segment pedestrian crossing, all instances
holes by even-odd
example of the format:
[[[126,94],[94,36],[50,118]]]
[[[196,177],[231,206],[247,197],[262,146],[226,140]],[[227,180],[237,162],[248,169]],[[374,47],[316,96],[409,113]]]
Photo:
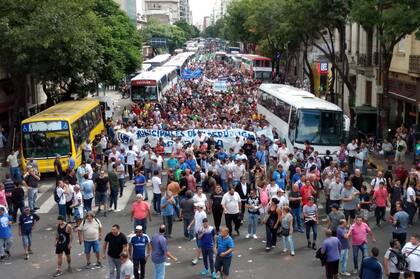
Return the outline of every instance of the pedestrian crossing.
[[[39,208],[36,213],[39,214],[45,214],[58,212],[58,208],[57,204],[54,199],[53,185],[49,190],[38,194],[37,202]],[[117,203],[117,211],[122,211],[126,209],[128,205],[129,209],[134,198],[135,192],[133,183],[126,183],[126,187],[124,189],[122,197],[119,197]],[[96,210],[98,208],[94,205],[96,201],[93,201],[93,210]],[[149,186],[148,190],[150,191],[149,196],[151,195],[151,190]]]

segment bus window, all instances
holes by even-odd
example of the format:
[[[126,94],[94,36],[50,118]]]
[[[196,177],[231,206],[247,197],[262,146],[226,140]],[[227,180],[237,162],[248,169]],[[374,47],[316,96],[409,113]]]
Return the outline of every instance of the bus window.
[[[133,101],[148,100],[156,100],[158,99],[157,88],[156,86],[134,86],[136,87],[132,87],[131,91],[132,95],[132,99]]]
[[[40,131],[28,133],[23,133],[23,149],[25,158],[53,158],[58,154],[62,156],[66,156],[71,150],[71,145],[70,141],[69,130],[64,130],[60,131]]]
[[[330,111],[308,110],[301,110],[299,113],[299,117],[298,126],[296,132],[296,142],[303,143],[307,140],[312,144],[319,145],[326,145],[339,146],[341,139],[341,128],[342,122],[341,117],[342,113],[338,111]]]

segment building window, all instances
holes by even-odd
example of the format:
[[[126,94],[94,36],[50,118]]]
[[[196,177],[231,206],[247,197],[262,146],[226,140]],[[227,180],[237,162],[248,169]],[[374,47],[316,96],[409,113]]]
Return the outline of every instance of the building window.
[[[406,51],[405,40],[406,42],[405,38],[406,37],[402,38],[398,44],[398,52],[401,53],[405,53]]]
[[[366,85],[365,92],[365,104],[368,105],[372,105],[372,82],[370,81],[366,81],[365,87]]]

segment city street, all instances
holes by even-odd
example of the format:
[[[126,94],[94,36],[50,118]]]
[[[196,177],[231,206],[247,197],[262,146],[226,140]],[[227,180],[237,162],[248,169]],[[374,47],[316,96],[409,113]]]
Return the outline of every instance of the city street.
[[[269,253],[264,251],[265,227],[260,224],[257,230],[258,240],[245,239],[247,222],[241,228],[241,235],[234,238],[236,246],[231,270],[232,274],[231,278],[268,278],[274,276],[280,278],[308,278],[319,279],[323,278],[324,270],[321,266],[319,260],[314,258],[315,251],[307,248],[304,234],[295,232],[294,236],[296,251],[296,256],[285,255],[280,251],[283,249],[281,241],[274,250]],[[13,242],[12,257],[0,264],[1,275],[5,278],[29,278],[38,279],[50,277],[55,273],[56,262],[53,245],[56,227],[57,206],[53,205],[47,213],[40,213],[41,220],[37,223],[33,236],[33,247],[34,253],[28,261],[24,260],[24,255],[20,238],[18,237],[16,224],[13,227]],[[169,241],[169,249],[182,263],[176,264],[168,260],[167,278],[175,279],[200,278],[199,272],[203,269],[201,260],[195,267],[191,262],[196,247],[194,242],[187,241],[183,238],[181,222],[174,222],[173,237]],[[119,207],[122,211],[109,213],[106,217],[98,216],[104,226],[104,235],[108,232],[113,224],[119,224],[126,235],[131,234],[130,213],[130,204],[134,199],[133,184],[128,182],[124,197],[119,200]],[[84,253],[76,238],[73,242],[72,247],[73,274],[64,273],[62,278],[108,278],[107,260],[103,261],[104,267],[100,269],[87,270],[83,268],[85,264]],[[380,230],[373,225],[375,235],[378,243],[369,243],[370,247],[377,246],[380,250],[381,259],[388,246],[388,242],[391,238],[391,227],[388,223]],[[148,226],[148,233],[150,237],[157,232],[157,227],[161,222],[161,217],[153,214],[151,225]],[[45,204],[52,196],[53,191],[49,190],[39,198],[41,211],[46,208]],[[151,278],[153,272],[151,263],[149,261],[146,268],[146,278]],[[419,231],[420,227],[418,221],[415,226],[408,230],[411,232]],[[320,244],[323,237],[323,230],[320,226],[318,230]],[[352,256],[350,252],[349,261],[349,268],[352,267]]]

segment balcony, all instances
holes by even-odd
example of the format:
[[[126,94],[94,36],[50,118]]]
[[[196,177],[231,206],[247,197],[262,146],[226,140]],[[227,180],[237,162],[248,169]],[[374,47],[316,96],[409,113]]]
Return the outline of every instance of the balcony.
[[[409,58],[409,72],[415,74],[420,74],[420,55],[410,55]]]

